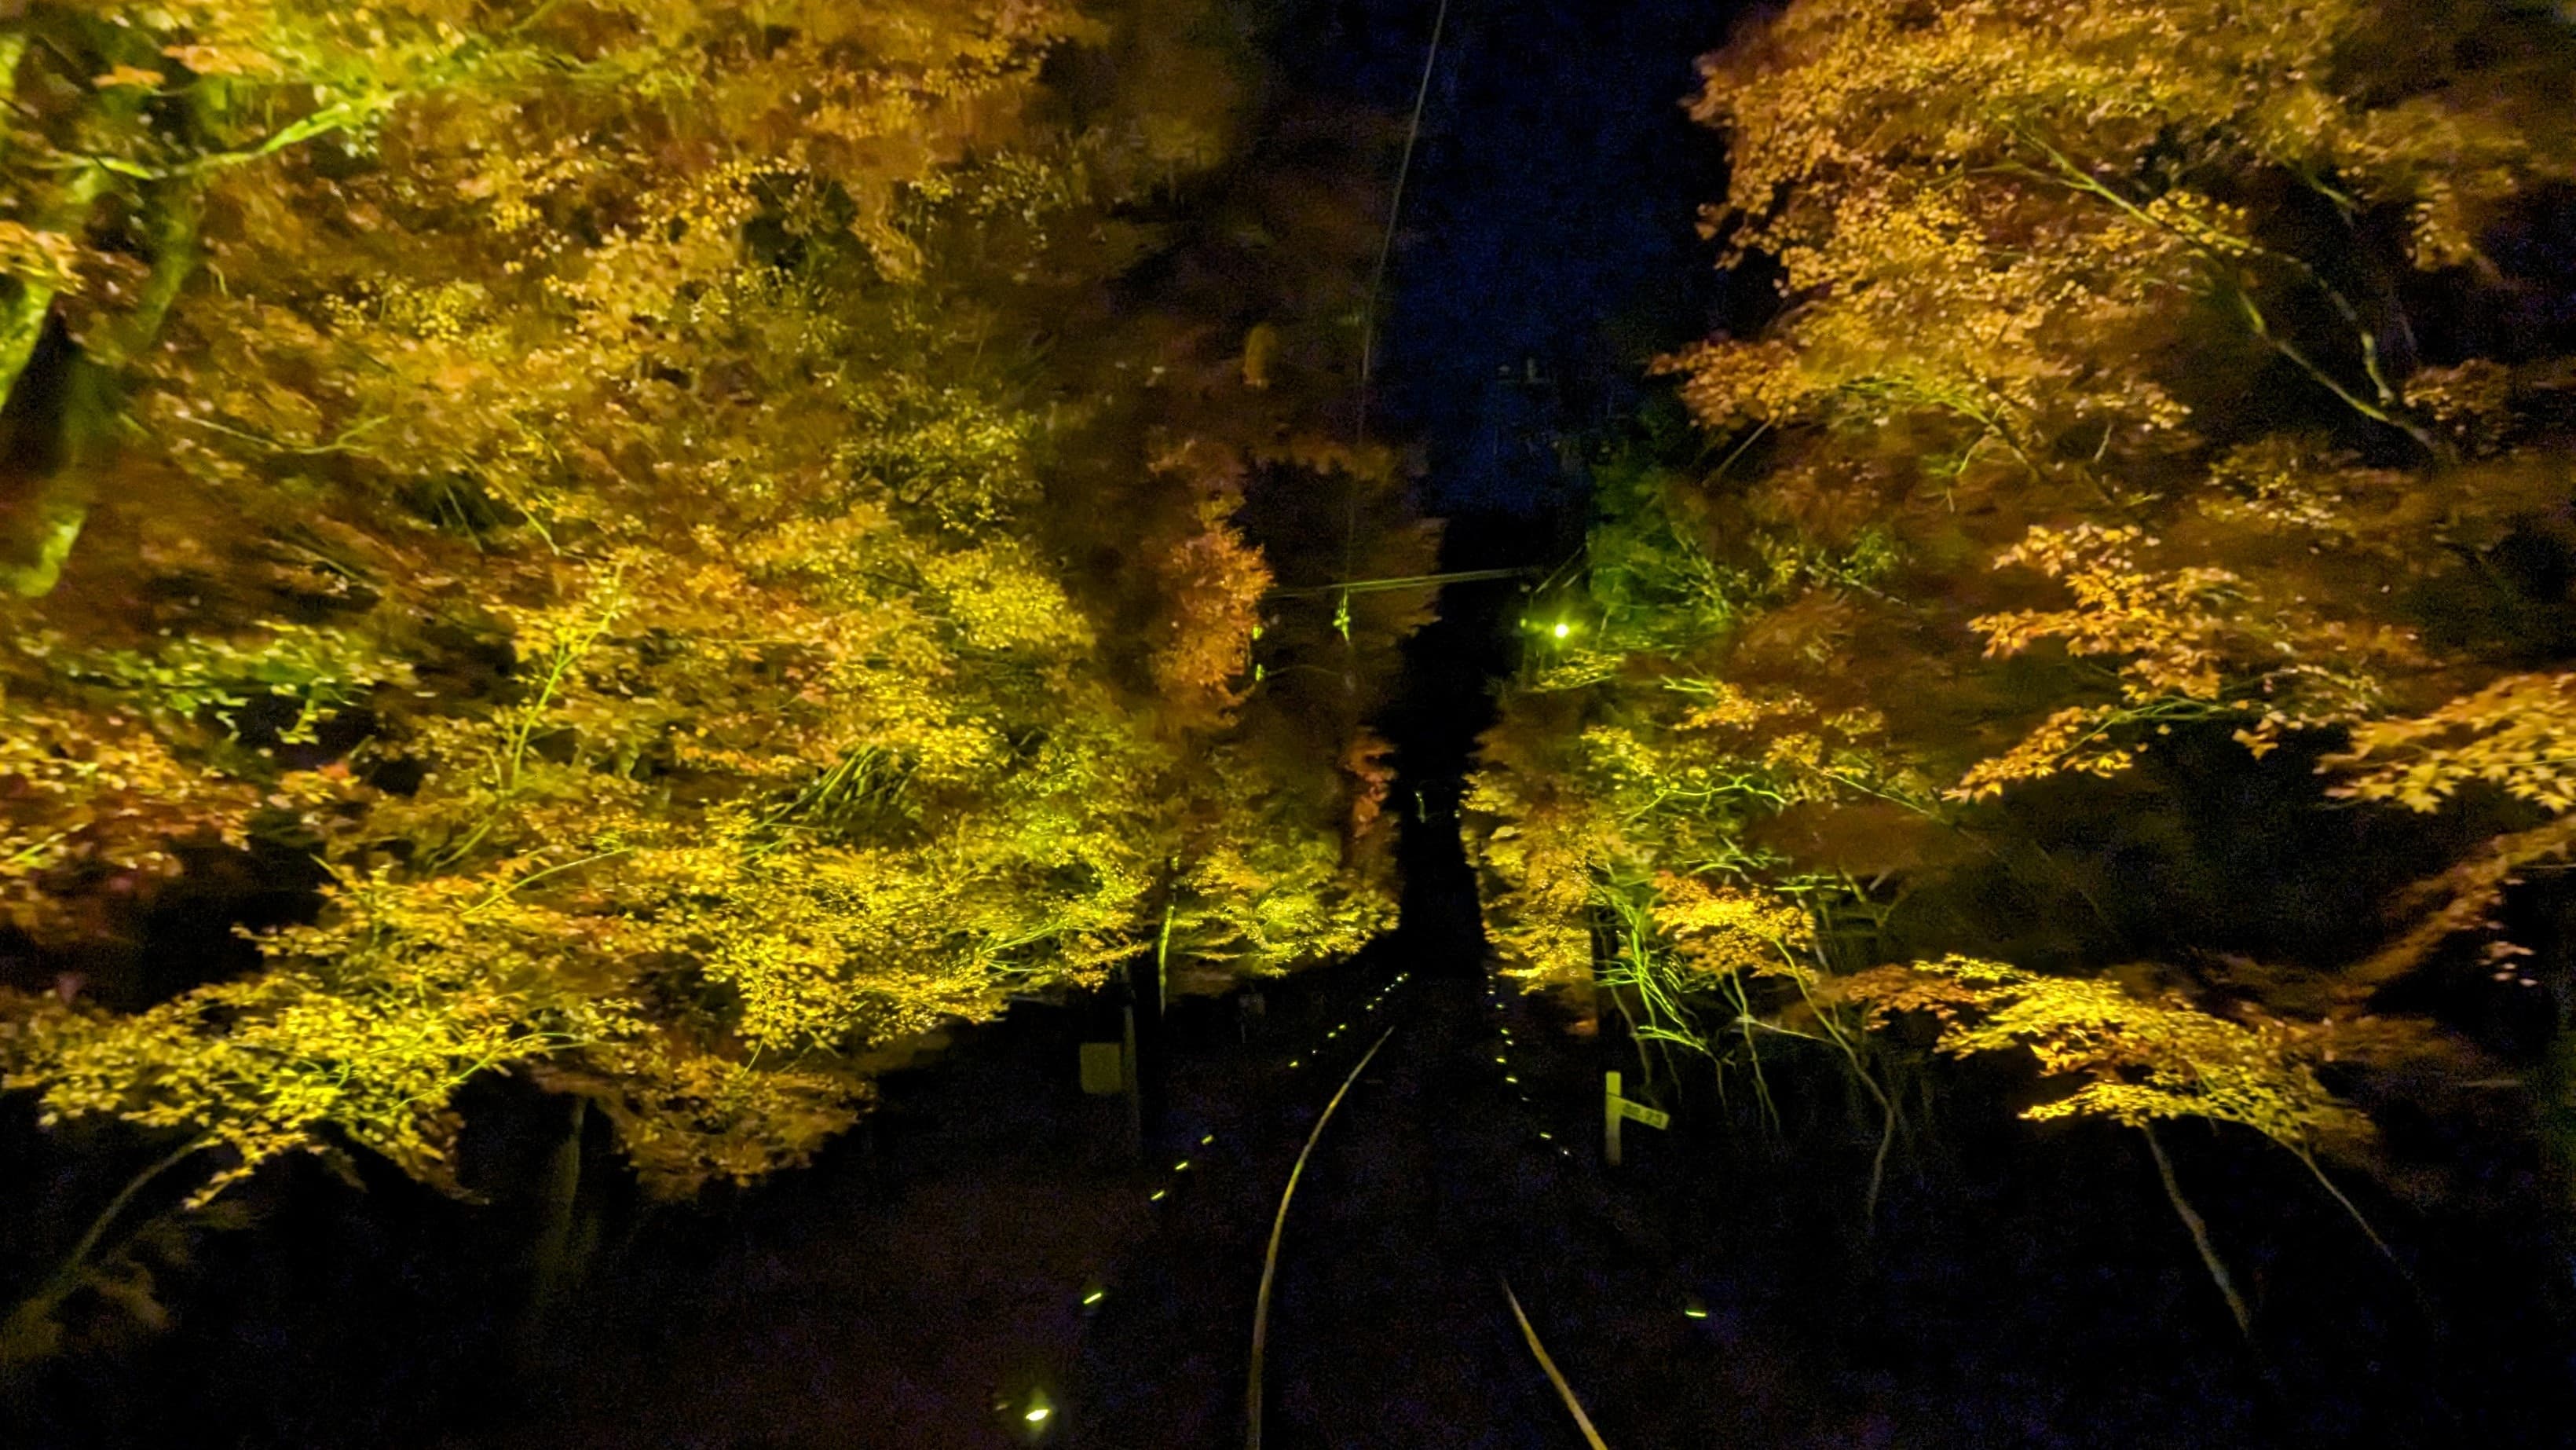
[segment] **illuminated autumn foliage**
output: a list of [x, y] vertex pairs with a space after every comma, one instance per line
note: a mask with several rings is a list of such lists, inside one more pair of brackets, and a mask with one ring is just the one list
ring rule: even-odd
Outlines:
[[2063, 1089], [2033, 1116], [2218, 1120], [2360, 1166], [2379, 1161], [2367, 1114], [2388, 1069], [2417, 1082], [2481, 1071], [2481, 1049], [2418, 990], [2407, 1014], [2380, 995], [2401, 980], [2530, 992], [2509, 923], [2518, 885], [2576, 844], [2567, 772], [2566, 599], [2542, 560], [2568, 557], [2567, 368], [2576, 340], [2507, 302], [2565, 287], [2520, 235], [2562, 212], [2576, 175], [2576, 36], [2517, 5], [1917, 3], [1912, 0], [1798, 0], [1708, 60], [1696, 114], [1729, 138], [1730, 194], [1704, 214], [1726, 265], [1770, 269], [1779, 297], [1758, 324], [1665, 360], [1702, 438], [1646, 432], [1603, 470], [1582, 584], [1538, 609], [1522, 677], [1485, 745], [1469, 830], [1498, 947], [1533, 982], [1603, 984], [1646, 1042], [1691, 1049], [1756, 1078], [1788, 1033], [1823, 1041], [1895, 1119], [1877, 1084], [1941, 1053], [2029, 1054]]
[[[669, 1194], [799, 1163], [867, 1106], [870, 1074], [938, 1025], [993, 1016], [1012, 994], [1097, 984], [1141, 959], [1273, 973], [1348, 950], [1389, 923], [1393, 883], [1373, 782], [1345, 768], [1404, 619], [1332, 643], [1357, 684], [1320, 717], [1270, 699], [1254, 646], [1276, 565], [1245, 532], [1246, 468], [1316, 396], [1279, 385], [1229, 433], [1222, 404], [1160, 391], [1166, 340], [1109, 324], [1052, 359], [1050, 333], [1157, 242], [1128, 220], [1224, 152], [1228, 56], [1176, 38], [1171, 7], [594, 1], [495, 6], [419, 3], [36, 6], [0, 24], [0, 64], [21, 104], [8, 155], [0, 386], [13, 389], [6, 653], [0, 675], [0, 893], [36, 964], [94, 954], [114, 970], [16, 982], [0, 1021], [6, 1087], [38, 1095], [47, 1122], [109, 1115], [196, 1151], [197, 1203], [281, 1154], [358, 1146], [447, 1183], [463, 1084], [508, 1072], [598, 1104], [645, 1183]], [[249, 861], [310, 895], [235, 974], [120, 968], [115, 944], [162, 893]], [[1040, 63], [1066, 46], [1154, 50], [1203, 85], [1085, 95], [1086, 124], [1039, 91]], [[1342, 485], [1381, 519], [1399, 481], [1382, 466]]]

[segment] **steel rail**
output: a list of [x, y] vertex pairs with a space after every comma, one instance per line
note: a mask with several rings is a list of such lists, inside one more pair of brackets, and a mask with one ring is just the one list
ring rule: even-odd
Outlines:
[[1395, 1030], [1391, 1025], [1361, 1058], [1327, 1104], [1298, 1155], [1282, 1195], [1268, 1244], [1258, 1293], [1252, 1335], [1247, 1399], [1246, 1450], [1260, 1450], [1262, 1442], [1264, 1361], [1267, 1336], [1267, 1319], [1282, 1239], [1294, 1191], [1317, 1141], [1344, 1097]]
[[1593, 1425], [1570, 1385], [1546, 1351], [1538, 1335], [1505, 1277], [1498, 1276], [1507, 1300], [1530, 1349], [1572, 1416], [1591, 1450], [1607, 1450], [1606, 1444]]

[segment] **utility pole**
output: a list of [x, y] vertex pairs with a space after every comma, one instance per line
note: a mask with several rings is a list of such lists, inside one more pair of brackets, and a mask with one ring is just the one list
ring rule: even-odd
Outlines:
[[1138, 1057], [1138, 1037], [1137, 1014], [1131, 975], [1128, 1001], [1122, 1006], [1124, 1085], [1128, 1107], [1130, 1148], [1133, 1156], [1141, 1162], [1145, 1155], [1141, 1070]]
[[1607, 1166], [1616, 1167], [1622, 1165], [1622, 1114], [1620, 1110], [1622, 1074], [1613, 1069], [1605, 1074], [1604, 1125], [1604, 1155]]

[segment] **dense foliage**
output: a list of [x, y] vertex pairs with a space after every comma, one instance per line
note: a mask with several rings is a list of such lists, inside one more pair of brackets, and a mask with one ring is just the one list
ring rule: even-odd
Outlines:
[[1730, 193], [1706, 215], [1727, 264], [1778, 277], [1776, 309], [1667, 362], [1701, 437], [1644, 436], [1605, 466], [1582, 584], [1533, 610], [1527, 663], [1485, 745], [1470, 828], [1499, 945], [1532, 982], [1607, 988], [1644, 1047], [1703, 1053], [1753, 1085], [1788, 1033], [1816, 1039], [1897, 1132], [1896, 1084], [1937, 1053], [2036, 1055], [2029, 1117], [2235, 1124], [2283, 1145], [2331, 1182], [2334, 1160], [2438, 1197], [2437, 1167], [2384, 1131], [2519, 1154], [2554, 1112], [2569, 946], [2547, 876], [2576, 845], [2570, 775], [2576, 312], [2566, 262], [2576, 185], [2576, 34], [2542, 6], [1800, 0], [1708, 61], [1697, 114], [1730, 138]]
[[[194, 0], [166, 5], [32, 4], [0, 24], [0, 76], [13, 86], [0, 234], [9, 603], [0, 684], [0, 879], [8, 913], [0, 1064], [50, 1123], [119, 1118], [192, 1165], [200, 1203], [280, 1154], [365, 1148], [432, 1182], [448, 1181], [462, 1084], [508, 1072], [596, 1103], [646, 1183], [672, 1193], [800, 1161], [865, 1107], [871, 1070], [930, 1028], [1141, 962], [1213, 973], [1277, 971], [1353, 948], [1391, 915], [1377, 747], [1361, 727], [1406, 616], [1266, 607], [1275, 568], [1419, 570], [1428, 539], [1401, 518], [1391, 458], [1316, 440], [1347, 401], [1325, 357], [1352, 356], [1358, 224], [1333, 209], [1274, 223], [1305, 259], [1222, 305], [1272, 309], [1256, 348], [1172, 258], [1211, 254], [1169, 218], [1214, 186], [1245, 110], [1228, 31], [1182, 4], [783, 3]], [[1369, 540], [1276, 557], [1246, 531], [1312, 497]]]

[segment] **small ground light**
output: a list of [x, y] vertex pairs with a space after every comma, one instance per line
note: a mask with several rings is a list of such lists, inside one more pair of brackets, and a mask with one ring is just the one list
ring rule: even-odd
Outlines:
[[1696, 1295], [1685, 1296], [1683, 1312], [1688, 1319], [1701, 1320], [1708, 1318], [1709, 1312], [1704, 1302]]
[[1168, 1196], [1169, 1189], [1158, 1189], [1149, 1196], [1149, 1202], [1159, 1202]]
[[1191, 1160], [1185, 1159], [1177, 1161], [1174, 1167], [1174, 1172], [1185, 1172], [1191, 1167]]
[[1211, 1145], [1215, 1140], [1215, 1135], [1212, 1133], [1201, 1136], [1200, 1142], [1201, 1146]]
[[1085, 1294], [1080, 1301], [1083, 1306], [1088, 1307], [1097, 1305], [1105, 1299], [1105, 1289], [1094, 1288]]
[[1572, 632], [1570, 624], [1560, 622], [1553, 627], [1552, 633], [1555, 638], [1561, 640], [1568, 638]]

